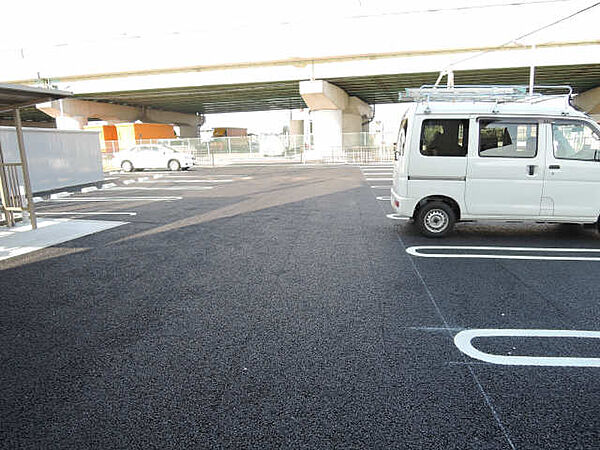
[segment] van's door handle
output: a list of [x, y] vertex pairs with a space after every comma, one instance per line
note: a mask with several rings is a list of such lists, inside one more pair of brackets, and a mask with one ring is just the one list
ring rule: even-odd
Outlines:
[[535, 173], [535, 165], [529, 165], [527, 166], [528, 170], [528, 175], [533, 176]]
[[560, 169], [560, 165], [549, 165], [549, 169], [554, 170], [558, 170]]

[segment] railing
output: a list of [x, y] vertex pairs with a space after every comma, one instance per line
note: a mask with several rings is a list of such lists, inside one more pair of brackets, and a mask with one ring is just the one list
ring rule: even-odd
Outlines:
[[14, 226], [15, 222], [15, 212], [23, 212], [25, 203], [23, 197], [19, 175], [22, 165], [21, 163], [0, 163], [0, 186], [1, 184], [0, 196], [1, 208], [4, 216], [3, 220], [10, 226]]
[[[313, 136], [264, 134], [239, 137], [221, 137], [208, 139], [192, 138], [176, 139], [142, 140], [136, 141], [136, 145], [163, 145], [193, 155], [196, 166], [210, 166], [231, 164], [247, 162], [275, 162], [279, 161], [303, 163], [308, 161], [312, 161], [312, 157], [317, 149], [314, 144]], [[393, 160], [393, 145], [391, 136], [386, 137], [381, 133], [343, 133], [342, 138], [342, 146], [330, 146], [324, 149], [319, 149], [320, 156], [318, 160], [327, 163], [363, 163], [387, 161]], [[118, 170], [113, 161], [118, 149], [125, 150], [117, 141], [108, 141], [103, 147], [103, 162], [105, 170]]]

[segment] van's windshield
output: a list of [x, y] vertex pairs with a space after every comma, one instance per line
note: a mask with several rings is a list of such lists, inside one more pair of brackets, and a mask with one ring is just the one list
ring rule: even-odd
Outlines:
[[554, 123], [552, 128], [553, 134], [554, 154], [556, 158], [589, 161], [597, 160], [600, 156], [600, 134], [588, 124], [583, 122], [577, 122], [565, 121]]

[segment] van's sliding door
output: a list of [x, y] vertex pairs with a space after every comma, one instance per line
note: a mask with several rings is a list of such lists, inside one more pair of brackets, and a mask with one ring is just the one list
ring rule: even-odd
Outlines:
[[503, 217], [539, 217], [544, 180], [545, 158], [544, 139], [539, 135], [545, 131], [538, 121], [515, 118], [480, 118], [473, 123], [477, 131], [472, 134], [474, 139], [469, 151], [465, 198], [468, 214]]

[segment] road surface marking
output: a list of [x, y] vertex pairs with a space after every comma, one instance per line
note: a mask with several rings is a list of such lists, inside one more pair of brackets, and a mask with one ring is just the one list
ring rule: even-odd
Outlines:
[[390, 201], [391, 199], [391, 197], [389, 196], [377, 196], [376, 199], [382, 201]]
[[81, 202], [104, 201], [163, 201], [180, 200], [184, 197], [176, 196], [166, 196], [164, 197], [84, 197], [73, 197], [65, 199], [58, 199], [48, 200], [48, 202]]
[[389, 171], [391, 172], [363, 172], [363, 175], [368, 176], [388, 176], [393, 175], [393, 172]]
[[600, 339], [600, 331], [570, 330], [551, 330], [529, 329], [471, 329], [458, 332], [453, 339], [457, 348], [469, 357], [494, 364], [504, 365], [525, 366], [568, 367], [600, 367], [600, 358], [578, 357], [555, 357], [533, 356], [517, 356], [490, 354], [476, 349], [471, 342], [473, 338], [490, 337], [514, 337], [537, 338], [541, 337], [554, 338], [587, 338]]
[[75, 212], [77, 211], [69, 212], [40, 212], [36, 211], [36, 215], [66, 215], [120, 215], [135, 216], [138, 214], [135, 212]]
[[399, 216], [401, 215], [394, 213], [390, 213], [392, 214], [387, 214], [386, 217], [393, 220], [403, 220], [405, 221], [410, 219], [407, 217]]
[[232, 179], [214, 179], [216, 180], [208, 179], [204, 179], [182, 180], [168, 179], [170, 180], [164, 179], [157, 180], [143, 181], [141, 183], [229, 183], [235, 181]]
[[112, 188], [111, 191], [124, 190], [181, 190], [185, 191], [204, 190], [210, 190], [215, 188], [212, 186], [188, 186], [182, 187], [184, 186], [166, 187], [142, 187], [133, 186], [129, 187], [122, 187]]
[[[406, 248], [406, 252], [414, 256], [429, 258], [466, 258], [489, 259], [539, 260], [558, 261], [600, 261], [600, 249], [568, 248], [551, 248], [519, 247], [468, 246], [414, 246]], [[513, 254], [488, 254], [466, 253], [422, 253], [422, 250], [460, 250], [493, 251], [518, 252], [561, 253], [597, 253], [598, 257], [572, 256], [553, 256]]]

